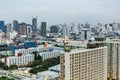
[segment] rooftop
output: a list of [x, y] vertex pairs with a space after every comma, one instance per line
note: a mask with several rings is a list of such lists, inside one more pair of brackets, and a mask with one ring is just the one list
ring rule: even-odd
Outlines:
[[67, 53], [71, 54], [84, 52], [86, 51], [90, 51], [100, 49], [107, 48], [107, 46], [102, 46], [104, 47], [94, 48], [93, 49], [81, 48], [73, 49], [69, 52], [62, 51], [61, 53], [63, 54], [67, 54]]

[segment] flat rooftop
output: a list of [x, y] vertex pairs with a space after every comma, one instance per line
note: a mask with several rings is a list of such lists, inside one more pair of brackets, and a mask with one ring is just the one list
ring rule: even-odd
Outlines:
[[81, 48], [73, 49], [69, 52], [62, 51], [61, 54], [69, 54], [67, 53], [71, 54], [84, 52], [89, 51], [100, 49], [107, 48], [107, 46], [102, 46], [104, 47], [95, 48], [89, 49], [85, 48]]

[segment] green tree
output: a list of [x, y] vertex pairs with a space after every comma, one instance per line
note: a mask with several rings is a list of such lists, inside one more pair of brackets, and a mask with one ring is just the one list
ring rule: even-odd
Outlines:
[[9, 78], [2, 76], [1, 78], [0, 76], [0, 80], [13, 80], [15, 79]]
[[12, 65], [8, 68], [12, 70], [18, 69], [18, 66], [16, 65]]
[[38, 52], [36, 51], [31, 54], [34, 54], [34, 59], [37, 60], [41, 60], [42, 62], [42, 58], [39, 54], [38, 56]]
[[3, 64], [0, 60], [0, 68], [3, 68], [4, 62]]
[[7, 65], [3, 65], [3, 69], [8, 70], [8, 66]]
[[[60, 57], [56, 57], [58, 58], [53, 58], [47, 59], [40, 64], [43, 66], [35, 67], [28, 72], [36, 74], [39, 72], [47, 70], [48, 68], [56, 65], [60, 64]], [[35, 62], [34, 63], [35, 65]]]

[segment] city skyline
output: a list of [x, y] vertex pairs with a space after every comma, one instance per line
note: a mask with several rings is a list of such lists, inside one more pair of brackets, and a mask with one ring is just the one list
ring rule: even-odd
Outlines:
[[70, 23], [74, 22], [79, 23], [86, 23], [84, 22], [96, 23], [100, 22], [103, 23], [117, 21], [115, 22], [120, 22], [119, 20], [120, 16], [119, 11], [120, 13], [119, 6], [120, 1], [118, 0], [114, 1], [114, 2], [111, 0], [100, 0], [102, 1], [94, 0], [91, 1], [87, 0], [57, 0], [53, 1], [47, 0], [22, 0], [18, 1], [14, 0], [5, 0], [0, 2], [1, 8], [0, 6], [1, 11], [0, 16], [0, 20], [4, 20], [6, 24], [8, 23], [12, 23], [13, 20], [17, 20], [21, 22], [25, 22], [31, 24], [32, 22], [32, 16], [34, 17], [38, 16], [38, 25], [39, 27], [40, 23], [45, 21], [46, 22], [50, 25], [53, 24], [66, 23]]

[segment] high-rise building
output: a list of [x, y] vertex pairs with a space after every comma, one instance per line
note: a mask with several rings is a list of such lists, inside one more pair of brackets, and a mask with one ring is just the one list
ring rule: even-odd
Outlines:
[[4, 33], [5, 31], [4, 28], [5, 30], [4, 25], [4, 21], [0, 21], [0, 31], [1, 29]]
[[41, 34], [40, 35], [44, 37], [46, 37], [46, 22], [41, 22]]
[[69, 29], [68, 25], [65, 24], [61, 26], [63, 27], [62, 31], [62, 34], [63, 38], [69, 38]]
[[55, 25], [56, 26], [51, 26], [50, 28], [50, 32], [53, 33], [58, 33], [59, 31], [59, 26]]
[[119, 56], [120, 50], [120, 43], [118, 43], [114, 42], [116, 43], [112, 42], [110, 43], [108, 43], [108, 78], [112, 80], [115, 79], [115, 80], [119, 80], [120, 78], [120, 54]]
[[17, 20], [13, 20], [13, 30], [17, 32], [18, 32], [19, 28], [19, 24]]
[[18, 33], [22, 35], [27, 35], [27, 24], [26, 23], [23, 23], [19, 24], [19, 29]]
[[6, 34], [13, 31], [12, 28], [11, 24], [8, 24], [5, 26], [6, 28], [5, 32]]
[[90, 40], [91, 38], [91, 31], [88, 29], [82, 29], [81, 32], [81, 40]]
[[[97, 45], [98, 47], [98, 44], [104, 44], [108, 46], [107, 54], [108, 52], [107, 57], [107, 74], [108, 80], [120, 80], [120, 53], [119, 55], [120, 51], [120, 42], [116, 40], [109, 39], [105, 40], [103, 40], [101, 41], [98, 37], [97, 41], [95, 38], [96, 41], [95, 42]], [[93, 42], [92, 43], [93, 45]]]
[[81, 49], [83, 48], [79, 49], [72, 50], [69, 52], [62, 52], [60, 58], [60, 63], [61, 67], [59, 68], [61, 68], [60, 73], [60, 80], [107, 80], [107, 46], [103, 46], [105, 47], [101, 47], [90, 49]]
[[32, 29], [33, 33], [37, 31], [37, 18], [33, 18], [32, 21]]

